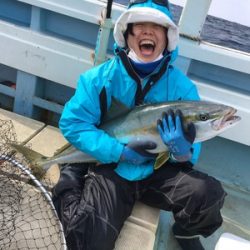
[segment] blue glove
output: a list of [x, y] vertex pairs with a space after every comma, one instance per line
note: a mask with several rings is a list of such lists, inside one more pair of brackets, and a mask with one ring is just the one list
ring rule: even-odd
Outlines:
[[183, 114], [179, 109], [174, 112], [171, 108], [167, 113], [163, 113], [162, 120], [157, 120], [157, 127], [160, 134], [162, 140], [168, 148], [172, 156], [177, 160], [184, 161], [188, 160], [192, 156], [191, 152], [191, 148], [195, 138], [196, 132], [195, 126], [192, 122], [188, 124], [186, 129], [184, 131], [183, 120]]
[[151, 150], [156, 148], [157, 146], [157, 144], [151, 141], [135, 141], [128, 143], [124, 148], [124, 149], [120, 158], [120, 161], [126, 161], [133, 164], [139, 165], [149, 161], [152, 160], [157, 157], [158, 154], [148, 152], [147, 150]]

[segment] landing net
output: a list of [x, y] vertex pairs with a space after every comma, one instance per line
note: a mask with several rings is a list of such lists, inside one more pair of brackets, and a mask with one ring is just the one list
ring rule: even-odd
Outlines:
[[34, 249], [45, 250], [66, 249], [66, 245], [62, 228], [51, 199], [50, 188], [50, 183], [45, 181], [38, 181], [29, 168], [27, 163], [22, 155], [16, 154], [8, 146], [8, 142], [17, 141], [15, 131], [12, 122], [0, 119], [0, 250], [15, 250], [20, 249], [25, 250]]

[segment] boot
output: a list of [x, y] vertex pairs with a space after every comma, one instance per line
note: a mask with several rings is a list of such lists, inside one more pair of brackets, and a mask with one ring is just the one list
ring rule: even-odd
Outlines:
[[173, 233], [182, 250], [205, 250], [200, 241], [199, 236], [200, 235], [194, 235], [190, 233], [182, 228], [176, 223], [175, 223], [172, 228]]

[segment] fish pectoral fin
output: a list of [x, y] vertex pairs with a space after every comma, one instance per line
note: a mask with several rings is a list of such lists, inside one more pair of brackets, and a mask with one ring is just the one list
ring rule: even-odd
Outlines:
[[167, 161], [169, 158], [169, 152], [165, 151], [166, 152], [159, 153], [159, 154], [156, 159], [154, 166], [155, 171], [156, 170], [163, 166]]

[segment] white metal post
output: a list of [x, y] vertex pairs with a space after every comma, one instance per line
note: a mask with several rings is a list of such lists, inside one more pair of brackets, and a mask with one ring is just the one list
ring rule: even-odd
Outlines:
[[184, 34], [182, 35], [187, 36], [190, 38], [193, 38], [194, 40], [198, 39], [199, 40], [202, 29], [204, 23], [212, 0], [187, 0], [185, 7], [183, 9], [179, 24], [180, 26], [180, 34]]

